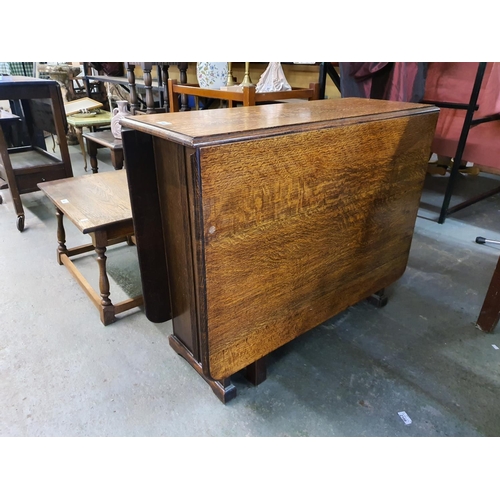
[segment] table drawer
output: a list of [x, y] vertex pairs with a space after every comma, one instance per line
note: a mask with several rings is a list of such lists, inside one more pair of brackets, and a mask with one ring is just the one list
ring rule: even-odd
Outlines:
[[53, 168], [42, 171], [30, 173], [24, 173], [22, 174], [16, 173], [16, 183], [20, 194], [38, 191], [37, 183], [59, 179], [67, 177], [63, 167], [60, 168]]

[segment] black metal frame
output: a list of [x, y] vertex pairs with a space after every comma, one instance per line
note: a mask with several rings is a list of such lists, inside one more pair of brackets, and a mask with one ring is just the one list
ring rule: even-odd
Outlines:
[[319, 99], [325, 99], [326, 84], [326, 80], [327, 76], [329, 76], [339, 91], [340, 93], [340, 76], [335, 69], [331, 62], [321, 62], [319, 70]]
[[477, 103], [487, 64], [486, 62], [479, 62], [477, 71], [470, 99], [468, 104], [458, 103], [427, 101], [425, 100], [421, 103], [433, 104], [439, 107], [445, 108], [466, 110], [466, 114], [457, 147], [445, 193], [438, 221], [438, 223], [443, 224], [447, 216], [471, 205], [488, 197], [500, 192], [500, 186], [476, 196], [454, 206], [450, 207], [451, 198], [459, 171], [470, 128], [479, 124], [500, 119], [500, 115], [495, 115], [473, 120], [474, 112], [480, 108]]

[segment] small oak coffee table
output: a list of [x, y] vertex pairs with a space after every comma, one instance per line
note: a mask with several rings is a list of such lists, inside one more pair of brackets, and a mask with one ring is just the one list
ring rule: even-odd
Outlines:
[[[143, 295], [114, 304], [110, 301], [110, 287], [106, 267], [106, 246], [126, 241], [130, 244], [135, 243], [134, 232], [127, 179], [125, 169], [40, 183], [38, 186], [56, 207], [58, 248], [57, 253], [58, 263], [68, 269], [100, 312], [100, 320], [105, 326], [117, 320], [116, 315], [125, 311], [143, 304]], [[77, 268], [70, 258], [91, 251], [96, 251], [99, 270], [99, 294], [95, 291]], [[67, 249], [63, 222], [64, 214], [84, 234], [90, 234], [93, 243]]]

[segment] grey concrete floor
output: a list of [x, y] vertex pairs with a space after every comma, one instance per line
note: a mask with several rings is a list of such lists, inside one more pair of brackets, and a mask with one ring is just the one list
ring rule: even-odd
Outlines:
[[[500, 240], [498, 220], [500, 197], [492, 197], [453, 215], [441, 226], [436, 221], [445, 178], [427, 177], [406, 273], [388, 289], [389, 303], [380, 310], [363, 301], [269, 355], [267, 380], [257, 388], [250, 385], [240, 373], [232, 377], [239, 396], [224, 406], [191, 367], [168, 346], [171, 322], [152, 324], [139, 308], [123, 314], [117, 322], [104, 328], [96, 310], [66, 269], [56, 263], [56, 222], [52, 205], [40, 191], [22, 196], [27, 219], [24, 233], [16, 231], [16, 218], [8, 191], [0, 192], [6, 201], [0, 206], [0, 436], [403, 436], [500, 436], [498, 401], [500, 394], [500, 349], [500, 328], [492, 334], [484, 334], [474, 326], [500, 252], [500, 246], [475, 244], [476, 235]], [[140, 292], [140, 279], [135, 248], [122, 245], [109, 249], [108, 258], [112, 300], [117, 301]], [[459, 190], [467, 192], [499, 181], [481, 177], [460, 179]], [[96, 284], [97, 272], [94, 256], [83, 256], [76, 261], [85, 275]], [[93, 175], [84, 171], [80, 148], [70, 146], [74, 175]], [[67, 223], [68, 245], [80, 244], [88, 240]], [[108, 150], [99, 150], [100, 171], [112, 170]], [[407, 426], [397, 413], [404, 410], [413, 422]]]

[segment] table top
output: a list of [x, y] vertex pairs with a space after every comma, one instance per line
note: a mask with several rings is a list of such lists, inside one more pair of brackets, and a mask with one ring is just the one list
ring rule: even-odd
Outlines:
[[20, 76], [8, 76], [0, 75], [0, 100], [4, 100], [50, 98], [51, 94], [55, 87], [59, 87], [59, 83], [54, 80], [35, 78]]
[[84, 234], [93, 232], [99, 229], [103, 229], [121, 221], [131, 221], [132, 217], [127, 179], [125, 170], [114, 171], [91, 174], [41, 183], [37, 184], [40, 189], [77, 227]]
[[255, 106], [171, 113], [161, 113], [146, 115], [130, 115], [121, 119], [122, 126], [134, 129], [189, 146], [195, 146], [228, 142], [256, 137], [268, 137], [291, 132], [299, 126], [301, 130], [311, 130], [400, 117], [423, 113], [432, 113], [440, 111], [436, 106], [361, 98], [344, 98], [309, 101], [303, 101]]
[[86, 110], [91, 110], [102, 107], [103, 103], [96, 101], [96, 100], [85, 97], [86, 98], [76, 99], [67, 103], [64, 105], [65, 113], [68, 116], [73, 115], [79, 113], [83, 110], [88, 109]]
[[108, 124], [111, 122], [112, 114], [108, 111], [103, 110], [95, 114], [91, 113], [81, 113], [75, 115], [71, 115], [67, 117], [67, 122], [71, 125], [78, 127], [88, 127]]
[[123, 148], [123, 144], [121, 139], [115, 138], [111, 130], [103, 130], [105, 131], [91, 132], [84, 132], [82, 137], [89, 139], [98, 144], [105, 146], [114, 150]]
[[59, 85], [56, 81], [48, 79], [44, 79], [31, 77], [19, 76], [4, 75], [0, 75], [0, 85], [13, 85], [20, 84], [37, 86], [42, 85], [42, 86], [51, 85]]

